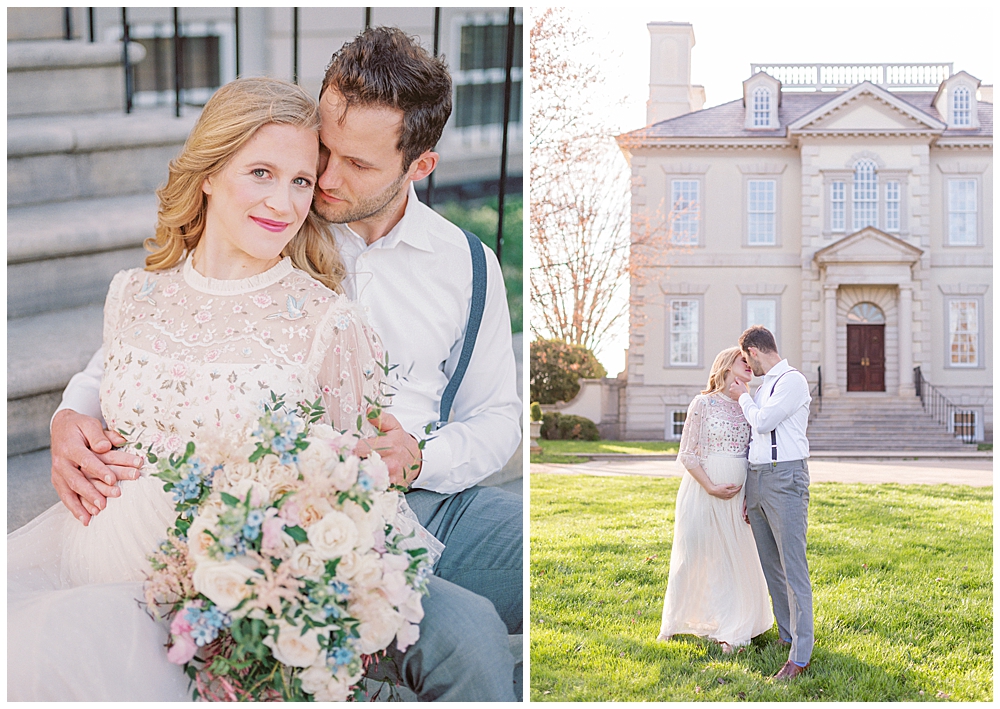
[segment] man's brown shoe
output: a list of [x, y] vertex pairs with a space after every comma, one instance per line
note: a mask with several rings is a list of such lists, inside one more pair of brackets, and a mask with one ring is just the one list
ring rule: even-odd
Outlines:
[[775, 674], [773, 679], [777, 681], [785, 681], [793, 679], [802, 674], [809, 667], [809, 663], [804, 667], [800, 667], [790, 660]]

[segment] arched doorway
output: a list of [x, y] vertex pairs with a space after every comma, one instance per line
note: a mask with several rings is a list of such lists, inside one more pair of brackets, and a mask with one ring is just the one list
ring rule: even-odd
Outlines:
[[847, 318], [847, 392], [885, 392], [885, 315], [879, 307], [869, 302], [862, 302], [854, 306], [849, 312]]

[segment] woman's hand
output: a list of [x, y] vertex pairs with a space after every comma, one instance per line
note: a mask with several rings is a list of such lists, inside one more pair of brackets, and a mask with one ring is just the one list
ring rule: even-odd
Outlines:
[[711, 495], [724, 500], [732, 498], [742, 490], [742, 485], [727, 484], [722, 485], [714, 485], [706, 491]]

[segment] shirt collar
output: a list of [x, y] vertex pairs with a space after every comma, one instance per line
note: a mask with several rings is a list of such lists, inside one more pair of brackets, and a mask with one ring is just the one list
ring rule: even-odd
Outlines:
[[783, 359], [773, 366], [770, 371], [766, 373], [764, 378], [779, 376], [787, 371], [791, 369], [787, 362], [787, 359]]
[[[363, 250], [376, 248], [387, 249], [395, 248], [399, 243], [406, 243], [420, 250], [430, 252], [434, 250], [429, 238], [426, 222], [426, 211], [430, 208], [421, 203], [417, 197], [412, 181], [408, 188], [407, 201], [404, 214], [400, 220], [387, 234], [370, 245], [366, 245]], [[346, 224], [341, 225], [356, 239], [365, 244], [365, 240]]]

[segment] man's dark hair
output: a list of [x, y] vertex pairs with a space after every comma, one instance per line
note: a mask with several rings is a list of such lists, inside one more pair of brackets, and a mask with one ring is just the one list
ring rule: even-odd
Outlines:
[[396, 149], [403, 153], [403, 168], [404, 172], [422, 153], [436, 146], [452, 109], [452, 82], [444, 60], [429, 55], [414, 38], [393, 27], [373, 27], [367, 29], [333, 55], [324, 78], [321, 94], [331, 88], [343, 96], [346, 102], [345, 112], [353, 105], [382, 107], [400, 110], [404, 113], [403, 124]]
[[743, 332], [739, 339], [739, 346], [743, 352], [748, 352], [750, 347], [755, 347], [762, 353], [776, 353], [777, 349], [774, 337], [772, 333], [764, 327], [760, 325], [754, 325]]

